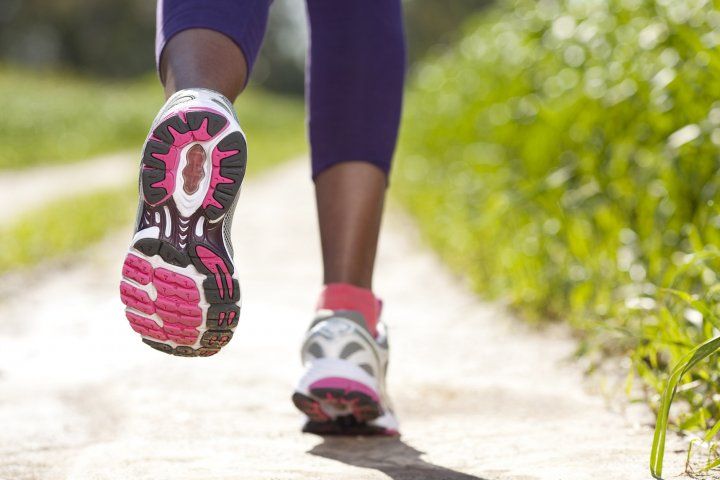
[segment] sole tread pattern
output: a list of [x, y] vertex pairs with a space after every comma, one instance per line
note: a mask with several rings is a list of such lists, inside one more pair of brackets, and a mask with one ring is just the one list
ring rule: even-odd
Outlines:
[[[383, 410], [376, 393], [372, 389], [352, 380], [337, 377], [333, 377], [317, 381], [310, 385], [308, 395], [298, 392], [293, 393], [292, 400], [296, 407], [307, 416], [308, 420], [303, 428], [304, 432], [322, 435], [395, 435], [397, 432], [369, 423], [383, 415]], [[328, 412], [334, 412], [333, 416]]]
[[202, 312], [198, 305], [200, 295], [194, 281], [190, 278], [163, 268], [153, 269], [151, 263], [135, 255], [130, 254], [126, 257], [125, 265], [143, 265], [144, 270], [151, 270], [145, 275], [156, 289], [157, 297], [153, 301], [147, 292], [124, 281], [121, 282], [120, 292], [123, 303], [129, 308], [148, 315], [156, 314], [162, 323], [157, 323], [155, 319], [143, 316], [136, 312], [128, 311], [126, 315], [133, 329], [139, 333], [157, 340], [171, 340], [181, 345], [193, 345], [201, 333], [196, 329], [203, 323]]
[[364, 401], [354, 395], [348, 400], [346, 393], [319, 391], [311, 391], [309, 396], [296, 391], [292, 397], [293, 404], [308, 418], [303, 427], [302, 432], [325, 436], [355, 436], [359, 435], [366, 436], [378, 435], [387, 436], [398, 435], [396, 431], [387, 429], [381, 426], [371, 424], [370, 421], [378, 417], [373, 411], [379, 409], [379, 404], [372, 408], [366, 403], [367, 410], [363, 407], [354, 409], [352, 414], [331, 416], [323, 409], [323, 402], [327, 402], [329, 394], [334, 404], [343, 403], [362, 405]]
[[[157, 233], [134, 242], [123, 266], [123, 280], [120, 287], [122, 300], [127, 307], [126, 316], [132, 328], [142, 335], [144, 343], [162, 352], [180, 356], [211, 356], [230, 341], [239, 318], [240, 287], [237, 280], [233, 278], [234, 267], [225, 246], [221, 220], [234, 205], [245, 172], [246, 156], [246, 143], [241, 131], [225, 132], [230, 123], [225, 115], [210, 109], [192, 108], [177, 112], [162, 120], [151, 132], [142, 155], [141, 170], [142, 209], [138, 230], [154, 227]], [[181, 194], [193, 195], [202, 181], [206, 192], [189, 211], [185, 206], [182, 215], [173, 197], [178, 186], [188, 179]], [[178, 172], [185, 160], [183, 173]]]

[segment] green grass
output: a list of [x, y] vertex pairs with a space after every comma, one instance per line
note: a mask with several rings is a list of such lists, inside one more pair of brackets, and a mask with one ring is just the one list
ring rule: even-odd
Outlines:
[[58, 163], [82, 160], [98, 154], [120, 150], [135, 149], [139, 151], [149, 125], [162, 102], [162, 91], [158, 83], [150, 78], [124, 83], [94, 80], [69, 74], [51, 72], [41, 73], [5, 67], [0, 69], [0, 90], [3, 100], [3, 113], [0, 117], [0, 169], [19, 169], [47, 163]]
[[[582, 335], [580, 353], [628, 356], [633, 369], [627, 379], [655, 410], [674, 364], [682, 368], [693, 348], [718, 335], [720, 307], [720, 217], [718, 164], [720, 139], [720, 39], [717, 34], [720, 17], [712, 2], [628, 0], [554, 1], [517, 0], [503, 2], [493, 12], [470, 21], [456, 47], [419, 65], [408, 97], [400, 159], [393, 185], [398, 195], [418, 220], [426, 238], [456, 270], [470, 277], [476, 290], [486, 296], [506, 298], [524, 317], [537, 322], [564, 318]], [[713, 355], [676, 379], [693, 386], [676, 391], [676, 406], [668, 417], [675, 428], [686, 431], [710, 431], [720, 417], [720, 360]]]
[[[162, 93], [154, 77], [123, 84], [107, 84], [66, 74], [40, 74], [3, 68], [0, 72], [0, 92], [5, 92], [7, 114], [0, 115], [0, 169], [16, 169], [44, 164], [82, 160], [93, 155], [129, 148], [139, 153], [150, 123], [163, 102]], [[74, 252], [99, 240], [113, 229], [129, 229], [136, 211], [137, 185], [61, 199], [27, 214], [18, 221], [0, 229], [0, 274]], [[235, 105], [248, 138], [249, 148], [248, 175], [252, 175], [287, 159], [306, 153], [302, 99], [277, 95], [257, 90], [248, 90]]]
[[[99, 154], [123, 150], [139, 151], [151, 122], [163, 102], [162, 89], [154, 75], [128, 82], [114, 82], [77, 76], [70, 73], [40, 72], [0, 66], [0, 93], [3, 99], [3, 113], [0, 117], [0, 169], [19, 169], [43, 164], [79, 161]], [[249, 171], [255, 170], [255, 164], [276, 163], [289, 156], [304, 153], [304, 128], [302, 99], [278, 95], [250, 89], [236, 103], [242, 124], [248, 134], [251, 152]]]
[[18, 221], [0, 229], [0, 275], [14, 269], [31, 266], [67, 253], [72, 253], [100, 240], [111, 230], [121, 228], [127, 229], [129, 236], [131, 222], [135, 215], [137, 203], [137, 186], [129, 186], [101, 192], [75, 196], [58, 200], [27, 215]]
[[307, 144], [305, 134], [304, 111], [302, 98], [284, 96], [265, 92], [260, 90], [249, 90], [242, 95], [235, 104], [236, 110], [240, 119], [242, 127], [248, 138], [248, 175], [300, 155], [307, 154]]

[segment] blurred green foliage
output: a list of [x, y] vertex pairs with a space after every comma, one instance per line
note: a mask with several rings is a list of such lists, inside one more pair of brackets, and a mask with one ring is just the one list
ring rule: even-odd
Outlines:
[[[81, 73], [108, 78], [132, 78], [154, 70], [155, 0], [130, 0], [123, 2], [111, 0], [2, 0], [0, 11], [0, 62], [39, 68], [67, 68]], [[253, 72], [252, 82], [272, 91], [302, 94], [304, 85], [304, 52], [307, 41], [304, 0], [273, 0], [267, 33]], [[439, 2], [435, 0], [404, 0], [405, 20], [411, 63], [421, 58], [429, 51], [446, 46], [458, 34], [458, 27], [467, 16], [490, 4], [493, 0], [454, 0], [450, 2]]]
[[[0, 62], [38, 68], [66, 68], [83, 74], [107, 78], [133, 78], [155, 70], [155, 54], [156, 2], [152, 0], [131, 0], [120, 2], [113, 0], [3, 0], [0, 5]], [[303, 2], [294, 0], [275, 0], [273, 4], [268, 32], [259, 60], [260, 72], [252, 80], [270, 90], [297, 93], [303, 93], [303, 57], [297, 54], [298, 44], [303, 48], [305, 34], [297, 28], [297, 16], [303, 13]]]
[[[152, 76], [128, 82], [107, 82], [75, 75], [46, 72], [42, 73], [21, 69], [0, 67], [0, 94], [4, 100], [3, 113], [0, 117], [0, 169], [23, 168], [41, 164], [83, 160], [93, 155], [130, 149], [140, 151], [151, 121], [163, 102], [163, 93], [158, 81]], [[235, 103], [242, 123], [246, 128], [253, 150], [260, 152], [257, 162], [274, 163], [305, 151], [303, 99], [250, 89]], [[277, 130], [283, 130], [283, 142], [277, 142]], [[250, 170], [256, 159], [251, 157]]]
[[81, 251], [83, 247], [101, 240], [112, 230], [125, 227], [130, 235], [130, 224], [136, 212], [137, 186], [133, 184], [126, 187], [62, 198], [37, 209], [19, 220], [0, 228], [0, 275], [14, 269], [35, 265], [63, 254], [69, 254]]
[[[455, 47], [420, 64], [408, 99], [399, 165], [395, 177], [395, 190], [419, 221], [425, 236], [457, 270], [469, 276], [480, 293], [504, 297], [530, 320], [565, 318], [583, 334], [582, 352], [628, 355], [651, 405], [656, 406], [669, 368], [695, 346], [719, 333], [720, 210], [718, 206], [720, 125], [720, 14], [715, 3], [702, 0], [515, 0], [506, 2], [468, 23]], [[715, 355], [683, 377], [693, 383], [677, 393], [683, 407], [672, 418], [681, 430], [708, 430], [720, 417], [720, 365]]]
[[47, 68], [69, 67], [81, 72], [98, 74], [108, 77], [129, 77], [148, 72], [154, 67], [155, 2], [147, 0], [128, 0], [121, 2], [113, 0], [2, 0], [0, 11], [0, 56], [4, 61]]
[[129, 82], [103, 82], [68, 73], [40, 72], [6, 67], [0, 69], [0, 94], [4, 100], [3, 113], [0, 117], [0, 169], [29, 167], [42, 163], [56, 163], [81, 160], [93, 155], [131, 148], [140, 149], [155, 110], [162, 105], [163, 94], [158, 82], [148, 77], [142, 80]]
[[461, 36], [461, 31], [460, 27], [468, 17], [483, 10], [494, 3], [494, 0], [454, 0], [447, 2], [440, 2], [436, 0], [405, 0], [403, 3], [404, 19], [409, 61], [412, 66], [432, 52], [440, 52], [449, 46]]

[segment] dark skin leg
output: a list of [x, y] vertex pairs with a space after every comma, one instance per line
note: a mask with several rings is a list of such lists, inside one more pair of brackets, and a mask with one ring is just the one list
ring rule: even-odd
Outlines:
[[[386, 174], [370, 163], [359, 161], [339, 163], [322, 172], [315, 180], [316, 198], [320, 228], [324, 268], [324, 283], [346, 283], [365, 288], [371, 289], [374, 264], [387, 182]], [[244, 55], [237, 45], [223, 34], [208, 29], [190, 29], [175, 35], [165, 47], [160, 64], [160, 72], [167, 98], [179, 90], [187, 88], [207, 88], [220, 92], [233, 102], [244, 88], [248, 72]]]
[[183, 31], [172, 37], [165, 47], [160, 62], [160, 73], [167, 98], [179, 90], [190, 88], [208, 88], [221, 93], [233, 103], [244, 88], [248, 72], [245, 58], [239, 47], [225, 35], [208, 29], [191, 29]]
[[388, 177], [377, 167], [367, 162], [353, 161], [336, 164], [321, 173], [315, 179], [316, 198], [320, 228], [324, 268], [324, 283], [347, 283], [372, 290], [373, 272]]

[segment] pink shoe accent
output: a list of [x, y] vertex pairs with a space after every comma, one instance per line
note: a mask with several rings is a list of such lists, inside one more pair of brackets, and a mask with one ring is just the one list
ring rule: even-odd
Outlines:
[[[175, 146], [171, 146], [169, 150], [166, 154], [154, 153], [152, 154], [153, 158], [157, 159], [165, 164], [165, 175], [163, 179], [151, 185], [152, 187], [166, 189], [167, 194], [164, 198], [151, 205], [156, 205], [163, 202], [171, 196], [174, 191], [176, 170], [179, 162], [179, 158], [180, 150]], [[143, 169], [147, 169], [149, 168], [143, 165]]]
[[160, 326], [155, 323], [152, 319], [146, 318], [131, 312], [126, 312], [126, 316], [133, 330], [143, 335], [160, 340], [168, 340], [167, 336]]
[[[177, 132], [172, 126], [167, 127], [168, 132], [170, 132], [174, 139], [172, 145], [178, 148], [183, 147], [193, 141], [193, 132], [189, 131], [184, 133]], [[185, 121], [186, 121], [184, 113], [180, 111], [180, 117]]]
[[225, 321], [228, 326], [232, 325], [233, 322], [236, 316], [236, 312], [234, 311], [230, 311], [228, 312], [221, 312], [219, 313], [219, 317], [217, 323], [218, 327], [222, 325]]
[[233, 180], [223, 177], [220, 172], [222, 160], [239, 153], [239, 150], [220, 151], [216, 146], [212, 153], [212, 173], [209, 187], [202, 205], [205, 208], [211, 205], [219, 208], [223, 208], [221, 204], [214, 199], [214, 192], [218, 185], [222, 184], [233, 183]]
[[176, 301], [167, 297], [158, 296], [155, 304], [157, 313], [164, 322], [175, 322], [192, 327], [199, 326], [202, 322], [202, 310], [195, 304], [184, 303], [180, 301]]
[[309, 388], [311, 391], [315, 389], [338, 389], [342, 390], [346, 393], [356, 392], [360, 392], [366, 395], [376, 402], [380, 403], [379, 395], [371, 388], [359, 382], [350, 379], [339, 377], [326, 377], [311, 384]]
[[381, 309], [381, 303], [371, 290], [344, 283], [332, 283], [326, 285], [319, 298], [316, 309], [339, 310], [347, 310], [359, 312], [363, 315], [369, 331], [375, 338], [377, 335], [377, 324]]
[[[208, 133], [208, 120], [206, 117], [199, 128], [193, 132], [193, 137], [195, 141], [205, 141], [209, 140], [214, 137]], [[222, 129], [219, 133], [223, 131], [227, 127], [227, 123]], [[215, 111], [214, 111], [214, 113], [220, 113]], [[203, 111], [202, 109], [197, 111]]]
[[231, 334], [227, 332], [219, 331], [212, 331], [204, 333], [203, 340], [214, 346], [222, 347], [228, 344], [231, 338]]
[[298, 409], [304, 413], [311, 421], [318, 422], [328, 422], [332, 420], [330, 416], [322, 409], [320, 402], [310, 397], [300, 394], [295, 394], [293, 397], [293, 401]]
[[180, 345], [193, 345], [196, 341], [198, 335], [190, 336], [183, 336], [171, 334], [167, 334], [168, 338], [176, 343]]
[[200, 298], [197, 288], [192, 289], [184, 289], [170, 283], [163, 282], [156, 277], [153, 281], [153, 284], [156, 288], [159, 294], [167, 297], [174, 296], [187, 302], [196, 303], [198, 302]]
[[133, 330], [143, 335], [159, 340], [171, 340], [182, 345], [193, 345], [199, 337], [199, 332], [196, 328], [203, 324], [203, 313], [198, 305], [200, 297], [197, 285], [193, 279], [167, 269], [159, 268], [153, 271], [151, 263], [130, 253], [124, 263], [123, 272], [124, 276], [144, 284], [152, 283], [158, 293], [156, 300], [152, 301], [147, 292], [124, 281], [120, 283], [121, 298], [124, 304], [147, 315], [157, 314], [163, 322], [162, 326], [158, 325], [155, 320], [138, 315], [133, 312], [125, 312]]
[[167, 297], [174, 296], [189, 303], [197, 303], [200, 299], [199, 293], [194, 281], [189, 278], [162, 268], [158, 268], [155, 272], [155, 276], [153, 280], [153, 284], [156, 288], [159, 294]]
[[168, 283], [173, 283], [184, 289], [193, 289], [197, 290], [196, 284], [192, 279], [188, 277], [171, 271], [161, 267], [156, 269], [154, 277]]
[[225, 298], [225, 288], [223, 285], [221, 275], [224, 275], [227, 285], [227, 289], [229, 293], [228, 298], [232, 297], [234, 288], [231, 274], [228, 269], [223, 260], [206, 247], [200, 245], [196, 247], [196, 252], [201, 261], [209, 271], [214, 274], [220, 298]]
[[155, 307], [153, 303], [146, 292], [133, 286], [128, 283], [123, 281], [120, 285], [120, 293], [122, 302], [129, 307], [133, 308], [147, 314], [151, 314], [155, 312]]
[[123, 276], [135, 281], [142, 285], [148, 285], [152, 279], [152, 274], [153, 270], [151, 264], [145, 260], [133, 255], [128, 255], [125, 260], [122, 271]]
[[197, 331], [193, 328], [189, 328], [179, 324], [169, 323], [164, 323], [163, 330], [168, 334], [182, 336], [192, 338], [197, 338]]

